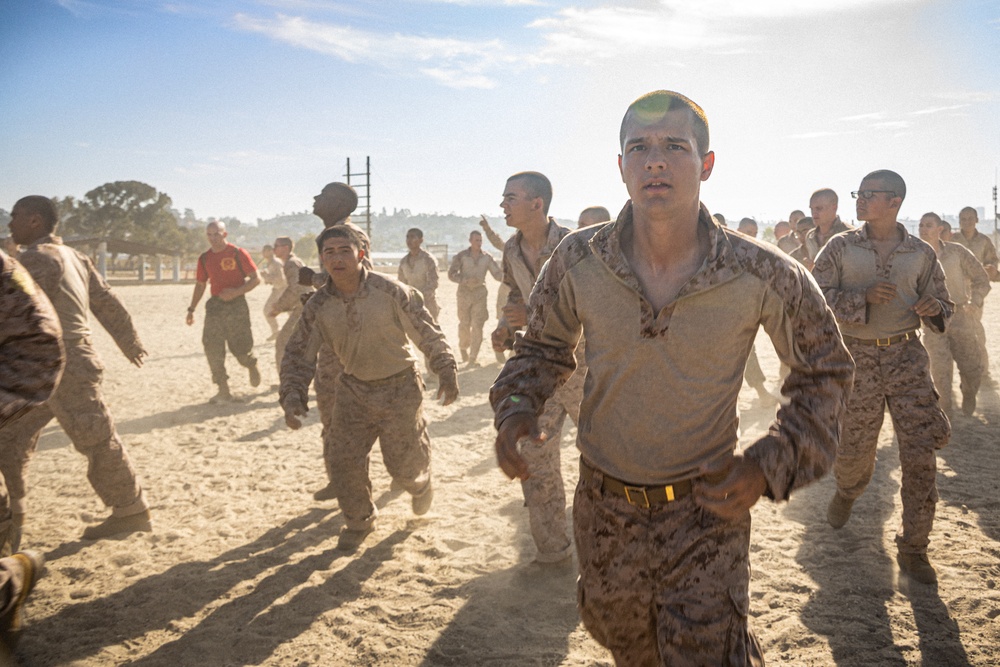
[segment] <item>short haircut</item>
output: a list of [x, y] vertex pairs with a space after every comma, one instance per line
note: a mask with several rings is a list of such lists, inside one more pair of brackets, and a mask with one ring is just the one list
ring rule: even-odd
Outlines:
[[884, 183], [886, 187], [902, 200], [906, 197], [906, 186], [902, 177], [897, 173], [893, 171], [884, 169], [874, 171], [866, 175], [863, 180], [878, 180]]
[[421, 229], [417, 228], [411, 228], [406, 231], [406, 236], [414, 235], [420, 238], [423, 238], [423, 233]]
[[726, 227], [726, 219], [724, 215], [720, 213], [716, 213], [711, 216], [721, 225]]
[[839, 198], [836, 192], [830, 188], [823, 188], [815, 191], [810, 197], [810, 203], [815, 198], [819, 197], [829, 199], [836, 206], [839, 202]]
[[738, 224], [738, 228], [744, 226], [751, 225], [758, 228], [758, 224], [756, 220], [750, 217], [743, 217]]
[[931, 212], [927, 212], [921, 216], [921, 219], [929, 217], [935, 220], [937, 225], [940, 226], [944, 224], [942, 218], [937, 213]]
[[516, 180], [522, 182], [529, 195], [533, 198], [541, 198], [543, 201], [543, 213], [547, 216], [553, 195], [552, 184], [547, 177], [539, 172], [533, 171], [523, 171], [515, 174], [507, 178], [508, 182]]
[[965, 206], [959, 213], [960, 217], [964, 213], [972, 213], [978, 221], [978, 213], [975, 208], [970, 206]]
[[30, 215], [39, 215], [42, 219], [46, 226], [46, 231], [50, 233], [54, 232], [58, 222], [58, 216], [56, 208], [52, 200], [44, 196], [38, 195], [30, 195], [20, 199], [15, 203], [15, 207], [19, 207]]
[[226, 223], [222, 221], [214, 220], [206, 223], [206, 231], [210, 227], [214, 226], [221, 231], [226, 231]]
[[801, 217], [805, 217], [804, 211], [797, 209], [791, 212], [789, 217], [791, 218], [796, 216], [796, 214], [801, 218]]
[[470, 238], [473, 236], [477, 236], [482, 237], [482, 233], [478, 230], [474, 230], [470, 232]]
[[624, 152], [624, 145], [627, 121], [633, 115], [639, 116], [646, 123], [652, 122], [673, 110], [684, 109], [688, 110], [691, 114], [698, 151], [703, 157], [710, 151], [710, 135], [707, 117], [703, 109], [693, 101], [681, 94], [673, 91], [660, 90], [645, 94], [634, 101], [630, 104], [623, 117], [620, 130], [620, 147]]
[[272, 250], [273, 252], [273, 248], [272, 245], [268, 244], [265, 244], [262, 248], [262, 253], [263, 251]]
[[803, 232], [808, 231], [815, 228], [815, 222], [811, 216], [805, 216], [796, 223], [796, 232]]
[[276, 237], [274, 244], [276, 246], [280, 246], [278, 245], [285, 246], [294, 247], [294, 243], [290, 237], [285, 236], [281, 237]]
[[316, 238], [316, 244], [321, 257], [325, 241], [331, 238], [343, 238], [348, 240], [350, 244], [358, 250], [363, 250], [364, 246], [360, 235], [353, 229], [346, 225], [333, 225], [324, 229]]
[[952, 231], [952, 227], [950, 223], [949, 222], [942, 219], [941, 221], [941, 225], [945, 230], [949, 232]]
[[606, 207], [600, 206], [591, 206], [586, 208], [581, 212], [579, 217], [594, 217], [598, 222], [610, 220], [610, 213]]
[[788, 221], [780, 220], [782, 221], [777, 222], [774, 227], [774, 231], [776, 232], [781, 229], [786, 229], [791, 230], [791, 227]]

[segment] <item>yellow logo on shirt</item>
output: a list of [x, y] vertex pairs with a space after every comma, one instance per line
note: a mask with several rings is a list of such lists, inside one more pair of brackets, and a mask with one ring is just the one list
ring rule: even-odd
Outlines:
[[220, 265], [222, 270], [227, 271], [231, 271], [235, 270], [237, 266], [235, 258], [222, 258]]

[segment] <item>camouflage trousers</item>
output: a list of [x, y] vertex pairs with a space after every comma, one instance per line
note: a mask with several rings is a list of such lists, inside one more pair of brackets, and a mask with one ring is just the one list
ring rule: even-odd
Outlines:
[[574, 424], [578, 423], [580, 406], [586, 369], [578, 369], [570, 378], [546, 403], [538, 422], [539, 431], [547, 437], [540, 444], [527, 437], [519, 441], [519, 450], [527, 464], [530, 476], [521, 482], [525, 503], [528, 510], [530, 530], [541, 561], [555, 561], [569, 555], [571, 551], [571, 542], [567, 534], [566, 495], [561, 469], [561, 435], [566, 416], [570, 417]]
[[974, 396], [978, 393], [983, 372], [983, 362], [976, 333], [977, 321], [967, 310], [959, 308], [949, 323], [946, 331], [942, 334], [923, 328], [923, 341], [929, 357], [931, 375], [935, 386], [940, 396], [940, 405], [947, 414], [952, 411], [952, 392], [954, 368], [957, 365], [959, 371], [961, 392], [963, 396]]
[[436, 322], [440, 313], [440, 307], [436, 299], [436, 290], [429, 290], [426, 292], [422, 292], [425, 307], [434, 319]]
[[344, 373], [340, 376], [330, 428], [324, 433], [325, 449], [336, 463], [332, 468], [331, 482], [334, 486], [347, 528], [358, 530], [367, 528], [373, 523], [378, 513], [372, 499], [372, 489], [369, 473], [370, 450], [378, 438], [386, 471], [410, 493], [419, 495], [430, 481], [430, 441], [422, 411], [423, 383], [415, 369], [409, 370], [382, 380], [366, 382]]
[[302, 315], [302, 306], [298, 306], [288, 312], [288, 318], [283, 325], [275, 340], [275, 358], [277, 367], [280, 372], [281, 362], [284, 356], [285, 349]]
[[213, 383], [221, 385], [228, 380], [225, 364], [226, 345], [242, 366], [249, 368], [256, 365], [257, 361], [253, 351], [253, 340], [247, 301], [242, 297], [227, 302], [213, 296], [206, 302], [204, 327], [202, 341], [212, 376]]
[[856, 365], [853, 393], [850, 397], [834, 466], [838, 492], [845, 498], [854, 500], [864, 492], [874, 472], [878, 438], [887, 405], [897, 437], [901, 469], [902, 525], [895, 537], [900, 552], [924, 553], [928, 544], [938, 497], [936, 489], [936, 450], [947, 445], [950, 435], [950, 423], [938, 403], [938, 396], [930, 377], [928, 355], [918, 338], [884, 347], [856, 343], [847, 338], [846, 343]]
[[750, 565], [749, 552], [751, 521], [749, 511], [740, 520], [728, 521], [698, 507], [690, 494], [673, 502], [643, 508], [629, 504], [624, 497], [602, 491], [603, 474], [596, 470], [591, 480], [578, 483], [573, 506], [574, 532], [579, 563], [578, 606], [583, 624], [596, 641], [610, 650], [617, 665], [689, 667], [712, 665], [743, 666], [764, 664], [762, 650], [748, 625]]
[[63, 376], [55, 392], [47, 403], [24, 413], [0, 429], [0, 472], [6, 481], [13, 513], [26, 513], [27, 470], [31, 456], [35, 450], [40, 432], [54, 416], [71, 440], [75, 448], [88, 458], [88, 480], [105, 505], [112, 507], [114, 515], [125, 516], [143, 511], [148, 508], [131, 461], [115, 428], [112, 417], [101, 395], [102, 365], [88, 338], [65, 341], [67, 362]]
[[330, 430], [340, 377], [343, 372], [343, 367], [334, 351], [327, 344], [321, 344], [317, 356], [317, 368], [314, 380], [314, 386], [317, 409], [322, 423], [323, 455], [324, 463], [328, 478], [332, 483], [333, 477], [333, 468], [335, 461], [329, 447], [326, 435]]
[[980, 352], [980, 356], [983, 369], [983, 375], [990, 375], [989, 366], [989, 358], [986, 343], [986, 334], [984, 326], [982, 322], [983, 308], [976, 308], [971, 314], [974, 320], [973, 325], [977, 342]]
[[470, 360], [475, 361], [478, 355], [483, 339], [483, 327], [489, 318], [487, 298], [488, 294], [486, 285], [481, 285], [474, 288], [459, 287], [457, 291], [458, 327], [459, 348], [464, 356], [467, 352]]

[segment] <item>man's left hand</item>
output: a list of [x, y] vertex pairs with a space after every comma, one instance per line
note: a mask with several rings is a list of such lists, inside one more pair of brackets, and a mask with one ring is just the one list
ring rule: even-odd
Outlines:
[[695, 482], [694, 495], [697, 504], [725, 519], [734, 520], [746, 513], [757, 501], [767, 489], [767, 481], [758, 464], [739, 455], [734, 454], [724, 461], [701, 471], [702, 476]]
[[459, 390], [456, 371], [453, 367], [448, 370], [442, 372], [439, 376], [439, 388], [437, 394], [437, 399], [442, 400], [441, 405], [446, 406], [451, 404], [459, 397]]
[[502, 312], [507, 323], [510, 327], [519, 328], [527, 325], [528, 315], [527, 307], [523, 304], [509, 304], [502, 307]]
[[911, 308], [918, 316], [925, 317], [932, 317], [938, 315], [942, 312], [942, 308], [940, 302], [935, 298], [929, 295], [923, 295]]
[[237, 298], [243, 294], [238, 288], [225, 288], [217, 295], [221, 300], [227, 302], [231, 301]]

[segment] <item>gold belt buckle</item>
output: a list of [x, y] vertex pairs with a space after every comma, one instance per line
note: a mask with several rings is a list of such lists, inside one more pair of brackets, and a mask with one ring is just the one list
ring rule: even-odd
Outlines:
[[664, 487], [666, 496], [667, 502], [674, 502], [675, 498], [673, 487], [672, 485], [668, 485]]
[[[625, 494], [627, 501], [629, 504], [646, 508], [650, 507], [648, 496], [645, 487], [624, 485]], [[641, 492], [641, 504], [639, 501], [639, 495]], [[635, 499], [633, 499], [632, 494], [635, 494]]]
[[[880, 347], [883, 346], [890, 346], [891, 342], [891, 337], [886, 337], [888, 338], [882, 339], [876, 338], [875, 344]], [[885, 341], [884, 343], [881, 341]]]

